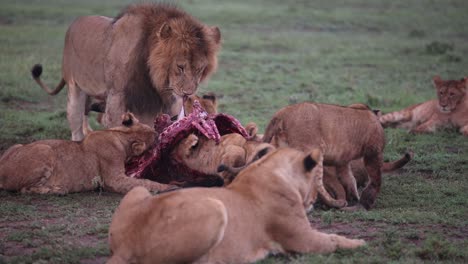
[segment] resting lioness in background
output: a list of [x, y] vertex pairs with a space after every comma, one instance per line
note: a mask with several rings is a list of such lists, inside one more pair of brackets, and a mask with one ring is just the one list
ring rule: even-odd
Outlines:
[[[363, 104], [357, 104], [346, 107], [334, 105], [305, 102], [285, 107], [280, 110], [273, 116], [266, 129], [263, 140], [277, 147], [288, 146], [307, 152], [315, 148], [320, 148], [324, 154], [324, 165], [335, 167], [338, 178], [345, 188], [347, 195], [347, 200], [358, 200], [367, 209], [372, 207], [380, 190], [381, 184], [381, 168], [383, 161], [383, 151], [385, 144], [384, 132], [376, 114]], [[360, 197], [357, 188], [356, 182], [351, 170], [350, 161], [363, 158], [370, 181]], [[327, 203], [328, 197], [324, 202], [328, 205], [334, 207]]]
[[349, 239], [335, 234], [328, 234], [312, 229], [305, 210], [315, 202], [318, 192], [324, 191], [321, 180], [322, 172], [322, 156], [319, 150], [314, 150], [307, 154], [290, 148], [284, 148], [268, 154], [263, 158], [253, 163], [241, 172], [227, 188], [189, 188], [153, 196], [143, 188], [135, 188], [124, 197], [113, 216], [109, 231], [109, 240], [112, 256], [107, 263], [249, 263], [262, 259], [270, 253], [287, 252], [312, 253], [323, 253], [332, 252], [340, 248], [355, 248], [366, 243], [362, 240]]
[[44, 193], [61, 194], [93, 190], [100, 186], [105, 190], [121, 193], [126, 193], [134, 187], [142, 186], [152, 191], [166, 190], [172, 186], [146, 180], [130, 178], [125, 175], [124, 162], [131, 157], [140, 155], [153, 144], [156, 134], [154, 130], [148, 126], [140, 123], [132, 114], [128, 113], [122, 116], [122, 125], [111, 129], [93, 132], [86, 136], [82, 142], [78, 142], [63, 140], [43, 140], [25, 145], [17, 144], [8, 149], [0, 159], [0, 189], [15, 190], [27, 193]]
[[380, 121], [384, 127], [398, 127], [405, 128], [414, 133], [429, 133], [434, 132], [441, 128], [457, 128], [464, 136], [468, 136], [468, 98], [466, 95], [468, 87], [468, 76], [458, 80], [443, 80], [438, 76], [433, 77], [433, 83], [436, 88], [437, 95], [437, 99], [413, 105], [399, 111], [388, 113], [380, 117]]

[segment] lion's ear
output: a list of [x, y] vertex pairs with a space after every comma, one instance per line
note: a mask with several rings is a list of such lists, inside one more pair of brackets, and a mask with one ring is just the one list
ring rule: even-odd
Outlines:
[[196, 135], [192, 134], [189, 137], [189, 146], [190, 150], [191, 150], [197, 147], [199, 142], [199, 138]]
[[250, 137], [254, 137], [256, 136], [258, 132], [258, 128], [257, 124], [253, 122], [249, 122], [245, 127], [245, 128], [247, 132]]
[[322, 154], [320, 150], [318, 149], [313, 149], [304, 159], [303, 161], [304, 167], [307, 172], [310, 172], [320, 161], [321, 163], [322, 155]]
[[465, 84], [465, 88], [468, 89], [468, 77], [464, 77], [462, 80]]
[[170, 37], [172, 32], [172, 30], [169, 24], [165, 23], [161, 26], [161, 27], [159, 31], [158, 35], [160, 39], [166, 39]]
[[440, 77], [440, 76], [437, 75], [433, 77], [433, 83], [436, 88], [440, 86], [441, 86], [443, 81], [442, 80]]
[[216, 44], [220, 44], [221, 40], [221, 33], [219, 28], [215, 26], [209, 28], [211, 33], [210, 35], [211, 35]]
[[129, 127], [140, 121], [132, 114], [133, 113], [128, 112], [122, 115], [122, 125]]
[[132, 150], [132, 154], [136, 156], [138, 156], [142, 154], [146, 149], [146, 143], [142, 142], [133, 142], [131, 146]]

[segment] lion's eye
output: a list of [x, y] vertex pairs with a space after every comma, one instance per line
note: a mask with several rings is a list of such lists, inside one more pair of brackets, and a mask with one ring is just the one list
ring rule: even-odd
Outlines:
[[184, 72], [184, 66], [182, 65], [177, 65], [179, 72], [182, 73]]

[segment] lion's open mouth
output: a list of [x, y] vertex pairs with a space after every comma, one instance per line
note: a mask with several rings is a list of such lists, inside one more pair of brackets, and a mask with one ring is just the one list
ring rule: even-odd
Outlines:
[[159, 135], [154, 144], [146, 153], [139, 157], [132, 158], [126, 165], [126, 174], [131, 177], [150, 179], [162, 183], [170, 183], [181, 186], [198, 185], [207, 185], [206, 181], [219, 184], [220, 175], [209, 175], [188, 169], [186, 165], [182, 164], [171, 157], [171, 152], [181, 140], [193, 133], [214, 140], [218, 143], [222, 135], [232, 133], [238, 133], [249, 139], [248, 133], [238, 120], [232, 116], [225, 114], [208, 114], [201, 106], [197, 99], [193, 104], [193, 109], [192, 113], [186, 116], [180, 116], [185, 111], [182, 109], [178, 120], [173, 122], [167, 114], [163, 114], [156, 117], [154, 123], [154, 128]]

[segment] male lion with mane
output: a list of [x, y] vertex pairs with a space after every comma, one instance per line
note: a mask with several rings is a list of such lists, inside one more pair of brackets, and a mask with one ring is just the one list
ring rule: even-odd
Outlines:
[[171, 185], [162, 184], [148, 180], [131, 178], [125, 175], [124, 163], [132, 157], [140, 155], [153, 144], [156, 134], [152, 128], [139, 122], [131, 113], [126, 113], [121, 120], [122, 126], [100, 131], [93, 132], [86, 136], [83, 141], [79, 142], [64, 140], [43, 140], [25, 145], [17, 144], [8, 149], [0, 158], [0, 189], [19, 191], [26, 193], [55, 194], [62, 194], [93, 190], [100, 185], [104, 190], [122, 193], [126, 193], [134, 187], [142, 186], [152, 191], [160, 191], [172, 188]]
[[155, 115], [162, 112], [172, 116], [183, 113], [183, 99], [195, 93], [200, 82], [205, 80], [217, 69], [217, 55], [221, 45], [221, 33], [217, 27], [208, 27], [174, 5], [162, 3], [131, 4], [116, 18], [100, 16], [88, 16], [80, 17], [71, 24], [66, 34], [62, 65], [62, 79], [53, 91], [41, 81], [42, 65], [35, 65], [32, 70], [33, 77], [38, 84], [51, 95], [57, 94], [66, 84], [68, 88], [67, 116], [72, 135], [72, 140], [78, 141], [84, 138], [83, 122], [87, 102], [91, 102], [90, 97], [107, 101], [103, 122], [104, 126], [108, 128], [119, 125], [121, 115], [127, 111], [133, 112], [143, 123], [152, 124]]

